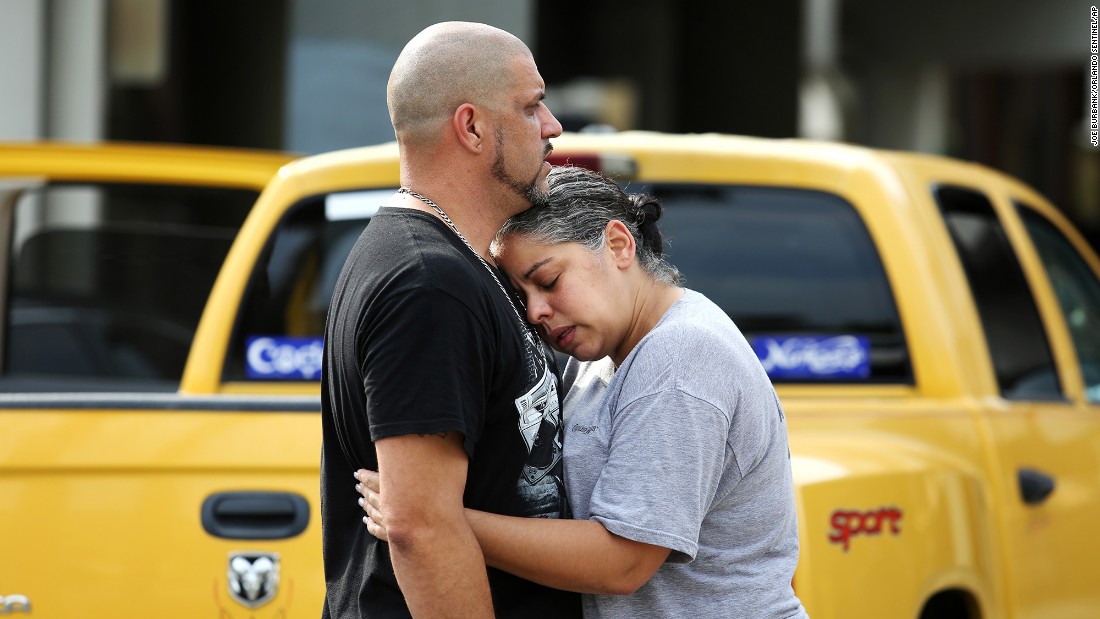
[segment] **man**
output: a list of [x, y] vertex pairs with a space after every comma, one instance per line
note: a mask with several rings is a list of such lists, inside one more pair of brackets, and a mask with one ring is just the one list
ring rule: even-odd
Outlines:
[[[557, 382], [544, 347], [527, 326], [502, 275], [488, 262], [490, 241], [507, 217], [527, 209], [547, 188], [549, 139], [559, 135], [562, 127], [542, 102], [545, 86], [528, 48], [513, 35], [484, 24], [449, 22], [428, 27], [407, 44], [393, 67], [386, 91], [399, 148], [402, 187], [375, 216], [347, 259], [329, 309], [322, 384], [323, 438], [321, 477], [323, 544], [327, 590], [324, 617], [396, 616], [461, 617], [518, 616], [579, 617], [578, 596], [546, 588], [487, 567], [463, 513], [464, 506], [510, 515], [559, 518], [568, 516], [561, 478], [561, 424]], [[379, 470], [388, 515], [389, 545], [377, 542], [362, 525], [352, 473], [361, 467]]]

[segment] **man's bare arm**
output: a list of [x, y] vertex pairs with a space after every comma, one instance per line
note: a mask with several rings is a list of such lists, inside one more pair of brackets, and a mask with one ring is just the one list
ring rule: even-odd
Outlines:
[[382, 501], [386, 509], [391, 558], [397, 579], [413, 617], [493, 617], [493, 610], [483, 555], [464, 515], [462, 502], [469, 460], [462, 446], [463, 436], [457, 432], [443, 436], [435, 435], [422, 436], [410, 435], [383, 439], [376, 442]]

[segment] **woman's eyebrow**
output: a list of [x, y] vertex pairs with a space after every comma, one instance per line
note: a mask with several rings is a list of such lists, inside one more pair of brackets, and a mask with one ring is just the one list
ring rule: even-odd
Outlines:
[[524, 281], [525, 280], [529, 279], [532, 274], [538, 269], [542, 266], [554, 259], [553, 256], [551, 256], [535, 263], [523, 276]]

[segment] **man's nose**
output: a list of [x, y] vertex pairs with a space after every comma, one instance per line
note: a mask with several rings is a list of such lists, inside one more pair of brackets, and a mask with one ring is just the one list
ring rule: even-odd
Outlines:
[[545, 138], [551, 138], [560, 136], [562, 132], [562, 126], [550, 110], [544, 105], [543, 108], [545, 110], [542, 125], [542, 136]]

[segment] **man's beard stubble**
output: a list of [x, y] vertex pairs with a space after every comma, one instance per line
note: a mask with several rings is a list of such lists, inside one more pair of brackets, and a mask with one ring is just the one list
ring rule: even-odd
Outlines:
[[[517, 179], [509, 174], [505, 168], [503, 150], [505, 138], [503, 130], [498, 127], [495, 131], [495, 138], [497, 150], [497, 156], [492, 165], [492, 173], [495, 178], [518, 194], [531, 206], [544, 206], [548, 201], [548, 192], [540, 190], [537, 186], [538, 180], [541, 173], [541, 163], [533, 178], [526, 182]], [[544, 159], [552, 152], [553, 148], [551, 144], [547, 143]]]

